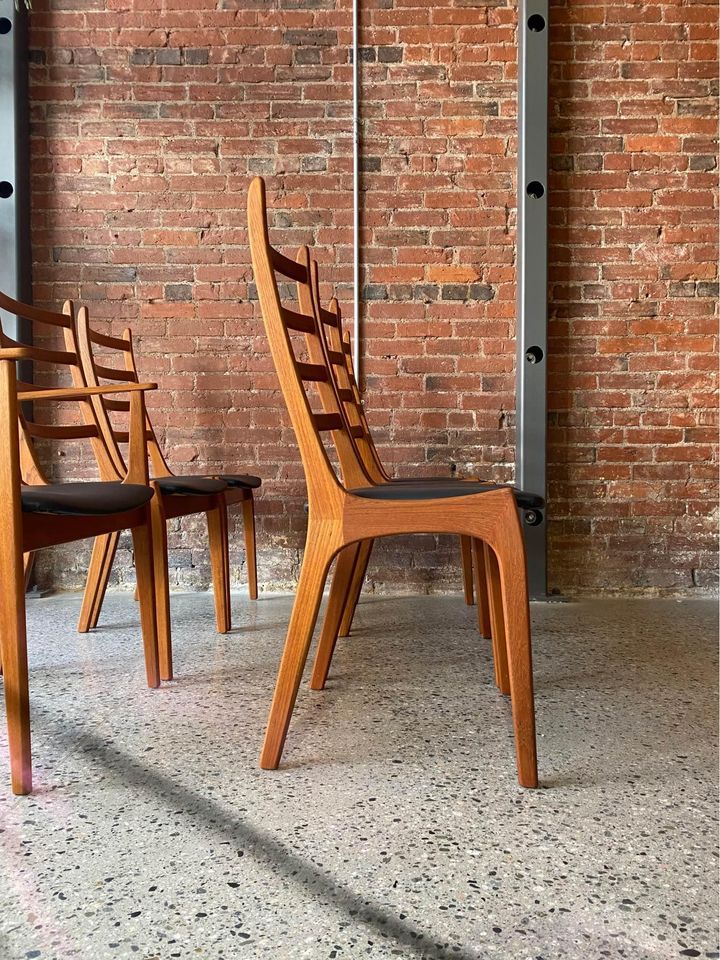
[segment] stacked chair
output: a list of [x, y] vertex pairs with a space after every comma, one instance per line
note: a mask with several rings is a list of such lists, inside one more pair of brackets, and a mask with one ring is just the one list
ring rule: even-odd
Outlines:
[[[321, 327], [341, 328], [338, 310], [323, 311], [318, 303], [308, 251], [303, 249], [295, 261], [270, 246], [264, 182], [258, 177], [251, 184], [248, 200], [249, 235], [254, 275], [271, 352], [300, 451], [306, 479], [309, 506], [307, 538], [300, 577], [278, 675], [260, 761], [263, 768], [274, 769], [279, 765], [329, 569], [336, 557], [336, 567], [311, 682], [314, 687], [322, 686], [347, 603], [362, 545], [379, 537], [415, 533], [448, 533], [466, 537], [486, 546], [495, 559], [497, 589], [491, 593], [502, 628], [503, 651], [512, 703], [519, 783], [528, 787], [537, 787], [537, 772], [528, 595], [524, 543], [518, 513], [518, 497], [531, 504], [534, 499], [507, 486], [471, 481], [380, 482], [369, 473], [361, 453], [363, 425], [351, 422], [346, 405], [355, 401], [338, 386], [337, 372], [348, 369], [344, 351], [329, 348]], [[279, 284], [294, 280], [299, 290], [296, 309], [282, 303]], [[336, 474], [324, 440], [330, 433], [340, 462], [341, 478]]]
[[[147, 413], [143, 394], [156, 385], [139, 382], [130, 332], [113, 338], [92, 329], [86, 308], [81, 308], [76, 319], [73, 304], [67, 301], [61, 314], [38, 309], [0, 295], [0, 308], [31, 323], [35, 341], [40, 330], [53, 328], [63, 334], [65, 350], [19, 344], [0, 331], [0, 495], [5, 505], [0, 524], [0, 574], [5, 600], [0, 617], [0, 647], [9, 735], [12, 790], [23, 795], [32, 789], [28, 679], [25, 620], [25, 582], [33, 552], [44, 547], [93, 537], [95, 541], [80, 621], [81, 632], [96, 625], [121, 530], [132, 530], [148, 685], [156, 688], [161, 680], [173, 678], [167, 559], [166, 519], [201, 512], [207, 513], [218, 631], [230, 630], [230, 583], [228, 553], [227, 505], [241, 502], [244, 514], [251, 597], [257, 597], [253, 490], [260, 486], [260, 478], [244, 474], [213, 476], [175, 476], [167, 466]], [[48, 483], [34, 445], [35, 440], [90, 440], [100, 476], [99, 482]], [[28, 419], [27, 408], [29, 401], [74, 403], [78, 422], [45, 424]], [[17, 379], [16, 362], [46, 365], [53, 383], [66, 375], [72, 386], [46, 389]], [[113, 354], [121, 358], [122, 365], [108, 365]], [[114, 425], [110, 418], [121, 416], [129, 422]], [[95, 357], [97, 347], [104, 351], [102, 364]], [[155, 475], [149, 478], [148, 457]]]

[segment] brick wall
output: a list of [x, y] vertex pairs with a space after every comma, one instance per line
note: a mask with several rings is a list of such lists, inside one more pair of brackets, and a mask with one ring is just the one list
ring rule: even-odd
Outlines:
[[[70, 297], [85, 301], [104, 330], [134, 327], [144, 375], [162, 382], [151, 412], [179, 470], [254, 468], [266, 481], [258, 506], [262, 581], [268, 586], [289, 585], [297, 573], [304, 523], [301, 471], [253, 299], [244, 214], [248, 178], [259, 172], [269, 177], [274, 242], [291, 250], [310, 241], [350, 313], [351, 277], [350, 5], [347, 0], [245, 0], [241, 3], [171, 0], [159, 11], [136, 1], [67, 0], [31, 13], [34, 299], [49, 304]], [[551, 585], [565, 592], [706, 591], [713, 583], [716, 293], [715, 3], [560, 0], [551, 11], [551, 236], [550, 475]], [[516, 5], [499, 0], [363, 0], [363, 224], [365, 367], [369, 417], [388, 463], [406, 474], [452, 470], [506, 480], [512, 477], [514, 410], [516, 83]], [[459, 585], [452, 541], [427, 537], [422, 542], [388, 541], [378, 550], [370, 575], [379, 588], [443, 589]], [[206, 586], [209, 566], [197, 520], [171, 530], [173, 578], [182, 586]], [[74, 549], [45, 558], [38, 575], [65, 587], [80, 584], [86, 558]], [[69, 476], [81, 467], [70, 447], [54, 457], [54, 470]], [[233, 567], [245, 580], [240, 535], [233, 537]], [[126, 548], [116, 576], [130, 577]]]

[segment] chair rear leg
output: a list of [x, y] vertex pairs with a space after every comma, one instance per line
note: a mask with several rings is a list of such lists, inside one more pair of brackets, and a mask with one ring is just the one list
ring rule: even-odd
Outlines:
[[473, 568], [475, 580], [475, 590], [477, 601], [478, 628], [481, 636], [485, 638], [491, 638], [491, 626], [486, 577], [484, 546], [482, 541], [473, 537], [472, 542]]
[[461, 534], [460, 541], [463, 581], [464, 597], [466, 605], [472, 606], [474, 602], [473, 571], [472, 554], [472, 538]]
[[299, 581], [275, 688], [259, 765], [264, 769], [276, 769], [279, 765], [288, 729], [314, 629], [332, 555], [323, 541], [324, 537], [315, 535], [309, 530]]
[[509, 695], [510, 691], [507, 656], [506, 638], [502, 604], [502, 593], [499, 569], [496, 554], [486, 543], [484, 547], [487, 579], [487, 591], [489, 603], [496, 683], [501, 692], [505, 695]]
[[207, 518], [214, 597], [217, 630], [221, 633], [227, 633], [231, 627], [229, 577], [229, 555], [227, 509], [225, 501], [222, 497], [216, 508], [207, 512]]
[[253, 496], [250, 490], [250, 496], [242, 502], [244, 532], [246, 551], [246, 561], [250, 599], [256, 600], [258, 595], [255, 516]]
[[90, 565], [88, 571], [83, 599], [77, 628], [79, 633], [85, 633], [97, 626], [119, 539], [119, 532], [114, 532], [96, 537], [93, 546]]
[[345, 609], [340, 624], [338, 637], [347, 637], [350, 633], [356, 609], [364, 581], [374, 541], [371, 539], [361, 542], [349, 590]]
[[23, 557], [19, 543], [20, 533], [9, 518], [6, 523], [0, 525], [0, 584], [4, 601], [0, 604], [0, 649], [4, 674], [3, 683], [7, 721], [12, 790], [14, 794], [23, 795], [32, 791], [31, 745], [25, 610], [25, 582]]
[[533, 788], [538, 786], [533, 685], [528, 591], [525, 555], [523, 537], [516, 510], [506, 523], [501, 545], [496, 550], [499, 569], [507, 646], [509, 681], [515, 738], [518, 778], [520, 785]]
[[150, 503], [152, 540], [152, 553], [154, 580], [157, 632], [159, 652], [160, 679], [165, 680], [173, 680], [173, 670], [171, 628], [169, 601], [169, 585], [166, 520], [162, 505], [162, 497], [156, 487], [154, 496]]
[[156, 688], [160, 686], [160, 675], [158, 641], [156, 614], [156, 597], [149, 510], [148, 513], [148, 524], [132, 529], [135, 564], [138, 588], [138, 592], [147, 681], [149, 687]]
[[357, 543], [345, 548], [337, 557], [329, 598], [321, 635], [314, 663], [310, 686], [314, 690], [322, 690], [326, 682], [337, 638], [340, 621], [345, 610], [358, 555], [361, 545]]

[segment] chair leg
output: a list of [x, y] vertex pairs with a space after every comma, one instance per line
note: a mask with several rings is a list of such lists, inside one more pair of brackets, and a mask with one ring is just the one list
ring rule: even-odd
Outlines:
[[489, 603], [496, 683], [501, 692], [505, 695], [510, 694], [505, 627], [502, 606], [502, 594], [498, 564], [496, 554], [486, 543], [484, 547], [487, 579], [487, 592]]
[[462, 535], [460, 539], [461, 554], [463, 578], [464, 596], [466, 605], [472, 606], [474, 602], [473, 573], [472, 550], [472, 538]]
[[509, 681], [515, 738], [518, 778], [520, 785], [533, 788], [538, 786], [533, 685], [528, 591], [524, 541], [516, 511], [510, 523], [510, 517], [503, 532], [502, 545], [496, 552], [499, 568], [507, 647]]
[[206, 514], [208, 527], [216, 620], [217, 629], [219, 633], [227, 633], [230, 629], [229, 570], [227, 508], [223, 498], [217, 507]]
[[485, 558], [483, 542], [473, 537], [472, 542], [473, 568], [475, 581], [475, 590], [477, 601], [478, 628], [481, 636], [485, 638], [491, 638], [491, 624], [486, 581]]
[[0, 648], [4, 675], [3, 682], [7, 720], [12, 790], [14, 794], [25, 795], [32, 791], [31, 747], [25, 609], [25, 583], [23, 557], [19, 545], [20, 531], [9, 522], [0, 527], [0, 583], [4, 599], [0, 607]]
[[81, 633], [86, 633], [97, 625], [103, 602], [119, 539], [119, 532], [114, 532], [96, 537], [94, 542], [77, 629]]
[[322, 690], [326, 682], [337, 638], [340, 621], [345, 610], [358, 555], [361, 545], [357, 543], [345, 548], [337, 557], [325, 618], [313, 668], [310, 686], [312, 690]]
[[250, 496], [242, 502], [244, 532], [246, 551], [246, 561], [250, 599], [256, 600], [258, 596], [256, 540], [254, 501], [251, 491]]
[[347, 637], [350, 633], [356, 609], [364, 581], [373, 545], [373, 539], [361, 542], [349, 590], [344, 612], [341, 621], [338, 636], [342, 638]]
[[147, 682], [149, 687], [156, 688], [160, 686], [160, 676], [154, 575], [153, 550], [149, 523], [135, 528], [132, 532], [143, 642], [144, 648]]
[[316, 621], [328, 570], [333, 557], [332, 549], [328, 549], [326, 538], [309, 531], [299, 581], [277, 679], [259, 765], [264, 769], [276, 769], [279, 765], [290, 721]]
[[31, 552], [23, 554], [24, 576], [24, 581], [25, 591], [27, 592], [34, 563], [35, 557], [35, 552]]
[[172, 680], [173, 674], [171, 628], [169, 601], [169, 585], [166, 520], [162, 505], [162, 498], [157, 489], [150, 503], [152, 535], [152, 553], [154, 577], [156, 616], [159, 653], [160, 676], [161, 680]]

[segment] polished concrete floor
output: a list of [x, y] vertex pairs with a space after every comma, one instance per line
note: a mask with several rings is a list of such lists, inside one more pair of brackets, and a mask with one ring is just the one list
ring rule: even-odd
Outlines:
[[[109, 596], [99, 630], [87, 637], [75, 634], [78, 597], [51, 597], [28, 605], [36, 795], [20, 799], [0, 789], [0, 960], [20, 958], [269, 958], [445, 958], [503, 960], [717, 957], [717, 890], [716, 605], [709, 601], [589, 601], [533, 607], [537, 711], [542, 788], [532, 792], [516, 786], [509, 703], [494, 688], [489, 643], [478, 639], [473, 614], [458, 597], [372, 598], [362, 601], [353, 637], [340, 643], [327, 691], [302, 690], [280, 771], [260, 772], [257, 757], [290, 605], [288, 598], [233, 599], [236, 628], [227, 637], [214, 634], [209, 595], [173, 596], [177, 680], [154, 692], [144, 688], [136, 607], [128, 595]], [[3, 730], [0, 751], [4, 784], [7, 753]]]

